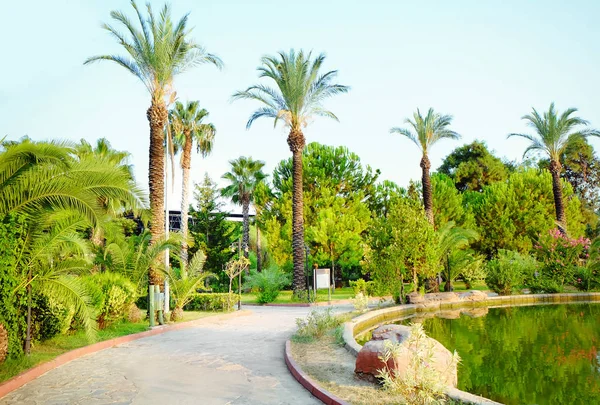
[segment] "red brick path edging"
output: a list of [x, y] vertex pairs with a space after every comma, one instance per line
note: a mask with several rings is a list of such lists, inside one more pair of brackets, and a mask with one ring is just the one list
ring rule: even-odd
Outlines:
[[49, 371], [78, 358], [118, 345], [143, 338], [153, 336], [171, 331], [183, 329], [199, 325], [209, 321], [221, 320], [250, 315], [252, 311], [243, 310], [231, 313], [206, 317], [191, 321], [168, 325], [159, 326], [147, 331], [123, 336], [75, 349], [65, 353], [49, 361], [45, 362], [25, 371], [14, 377], [0, 384], [0, 398], [30, 382]]
[[291, 353], [291, 343], [288, 339], [285, 344], [284, 354], [285, 362], [290, 372], [297, 381], [301, 384], [314, 396], [327, 405], [350, 405], [349, 403], [343, 400], [326, 390], [322, 388], [306, 374], [301, 369], [294, 359]]

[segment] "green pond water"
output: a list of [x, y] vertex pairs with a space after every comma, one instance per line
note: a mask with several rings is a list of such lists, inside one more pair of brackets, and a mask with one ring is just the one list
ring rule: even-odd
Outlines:
[[456, 350], [462, 358], [458, 375], [458, 388], [476, 394], [507, 404], [600, 404], [600, 304], [564, 304], [535, 306], [491, 308], [486, 315], [475, 318], [463, 315], [456, 319], [433, 318], [423, 319], [415, 318], [397, 322], [407, 324], [415, 321], [421, 321], [427, 333], [451, 351]]

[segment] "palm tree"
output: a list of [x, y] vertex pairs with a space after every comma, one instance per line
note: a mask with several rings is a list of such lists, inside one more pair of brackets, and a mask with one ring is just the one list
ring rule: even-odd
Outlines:
[[45, 143], [26, 140], [20, 143], [5, 143], [0, 151], [0, 217], [15, 215], [24, 219], [23, 241], [18, 253], [16, 270], [22, 281], [13, 294], [20, 294], [22, 289], [26, 289], [28, 306], [25, 352], [30, 351], [32, 289], [38, 290], [43, 294], [55, 297], [59, 301], [73, 306], [89, 334], [93, 331], [93, 318], [87, 293], [77, 278], [72, 277], [85, 268], [87, 248], [81, 232], [90, 226], [97, 227], [105, 211], [98, 201], [107, 200], [120, 200], [133, 207], [143, 206], [143, 197], [139, 189], [133, 185], [129, 176], [121, 169], [102, 160], [75, 159], [75, 148], [65, 143]]
[[395, 127], [390, 130], [390, 133], [396, 133], [405, 136], [416, 144], [422, 152], [422, 157], [420, 163], [422, 170], [422, 190], [424, 207], [426, 216], [429, 222], [434, 226], [433, 202], [432, 189], [429, 171], [431, 166], [428, 155], [429, 151], [433, 145], [442, 139], [460, 139], [460, 135], [448, 128], [452, 120], [452, 116], [435, 113], [431, 107], [424, 118], [418, 109], [413, 115], [413, 120], [406, 118], [405, 123], [411, 125], [411, 129]]
[[256, 188], [267, 176], [261, 171], [265, 164], [262, 160], [254, 160], [250, 157], [243, 156], [235, 160], [230, 161], [231, 171], [224, 174], [222, 178], [229, 181], [229, 185], [222, 189], [222, 196], [231, 198], [232, 203], [242, 205], [243, 223], [243, 233], [242, 246], [244, 257], [248, 259], [249, 233], [249, 208], [250, 204], [254, 199], [254, 192]]
[[566, 235], [567, 221], [564, 207], [560, 175], [562, 167], [560, 161], [560, 156], [571, 143], [579, 139], [589, 136], [600, 136], [600, 132], [594, 129], [576, 129], [588, 125], [588, 121], [572, 116], [578, 110], [574, 108], [569, 108], [559, 115], [553, 102], [547, 111], [540, 115], [535, 108], [531, 114], [524, 115], [522, 119], [527, 121], [527, 125], [535, 130], [536, 135], [512, 133], [507, 137], [518, 136], [526, 139], [531, 142], [524, 152], [524, 158], [530, 151], [538, 151], [547, 155], [550, 160], [550, 170], [553, 181], [553, 192], [557, 222], [560, 232]]
[[480, 265], [479, 259], [468, 248], [471, 243], [479, 238], [478, 233], [474, 230], [456, 227], [454, 222], [450, 221], [443, 225], [438, 231], [438, 252], [443, 271], [442, 273], [445, 280], [445, 285], [444, 290], [447, 292], [453, 290], [452, 282], [466, 267], [473, 265]]
[[[174, 99], [173, 78], [190, 67], [203, 63], [210, 63], [220, 68], [223, 64], [218, 57], [209, 53], [189, 39], [190, 30], [187, 28], [188, 14], [184, 15], [177, 23], [172, 22], [170, 5], [165, 5], [157, 17], [148, 2], [147, 9], [148, 17], [143, 16], [136, 3], [132, 0], [131, 4], [136, 13], [140, 28], [136, 26], [126, 15], [119, 11], [112, 11], [109, 15], [129, 33], [125, 35], [109, 24], [101, 26], [106, 30], [126, 49], [128, 56], [114, 55], [101, 55], [86, 59], [85, 64], [104, 60], [113, 62], [124, 68], [141, 80], [151, 95], [151, 103], [146, 113], [150, 128], [149, 169], [149, 180], [151, 223], [150, 229], [153, 243], [161, 238], [164, 231], [165, 218], [164, 213], [164, 127], [168, 120], [167, 99], [171, 103]], [[150, 284], [160, 284], [162, 275], [151, 268], [149, 272]]]
[[197, 150], [204, 157], [208, 156], [212, 151], [216, 129], [212, 123], [205, 123], [201, 122], [210, 114], [204, 109], [200, 109], [198, 101], [189, 102], [185, 105], [178, 101], [169, 113], [169, 121], [173, 138], [175, 150], [182, 150], [181, 161], [181, 165], [183, 173], [182, 178], [181, 223], [181, 231], [184, 236], [181, 249], [182, 270], [187, 265], [188, 259], [188, 246], [187, 239], [188, 231], [190, 175], [192, 151], [192, 145], [196, 142]]
[[338, 120], [332, 112], [323, 108], [322, 104], [324, 100], [334, 95], [347, 92], [349, 87], [333, 83], [338, 71], [330, 71], [323, 74], [319, 73], [325, 58], [324, 53], [311, 60], [312, 53], [296, 52], [292, 50], [288, 53], [280, 52], [275, 56], [266, 56], [262, 58], [262, 65], [258, 69], [260, 78], [268, 78], [275, 82], [275, 88], [260, 84], [254, 85], [234, 94], [233, 99], [249, 99], [258, 101], [264, 105], [253, 113], [246, 124], [248, 129], [256, 119], [263, 117], [273, 118], [275, 127], [281, 120], [289, 130], [287, 142], [293, 155], [292, 240], [294, 269], [293, 284], [293, 292], [297, 295], [306, 289], [304, 279], [305, 243], [304, 238], [303, 195], [303, 178], [302, 155], [305, 144], [305, 138], [302, 129], [307, 126], [311, 119], [316, 116], [323, 116]]

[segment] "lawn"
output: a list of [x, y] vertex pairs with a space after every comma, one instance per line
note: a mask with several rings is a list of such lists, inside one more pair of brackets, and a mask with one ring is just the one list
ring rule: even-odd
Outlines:
[[[346, 300], [354, 297], [354, 290], [350, 287], [345, 287], [343, 288], [338, 288], [332, 292], [331, 297], [331, 301]], [[299, 302], [292, 300], [292, 291], [281, 291], [274, 303], [295, 303]], [[256, 294], [252, 293], [246, 293], [242, 295], [242, 304], [257, 304]], [[317, 302], [328, 302], [328, 294], [327, 290], [317, 290]]]
[[[81, 331], [71, 335], [60, 335], [43, 342], [35, 342], [32, 347], [31, 354], [17, 359], [7, 359], [4, 363], [0, 364], [0, 382], [5, 381], [22, 372], [37, 365], [51, 360], [64, 353], [90, 344], [84, 333]], [[110, 326], [102, 330], [98, 330], [96, 342], [104, 341], [118, 337], [145, 331], [149, 329], [147, 321], [137, 323], [125, 322], [125, 321]], [[182, 322], [203, 318], [209, 316], [218, 314], [218, 312], [185, 311]]]
[[[354, 293], [353, 288], [349, 287], [337, 288], [332, 294], [330, 299], [333, 301], [346, 300], [354, 297]], [[274, 303], [278, 304], [297, 303], [298, 301], [292, 300], [292, 291], [288, 290], [284, 291], [281, 291]], [[256, 294], [252, 293], [244, 293], [242, 296], [242, 304], [258, 304]], [[328, 302], [328, 295], [327, 290], [317, 290], [317, 302]], [[482, 281], [473, 283], [472, 289], [475, 290], [485, 291], [489, 290], [485, 282]], [[453, 282], [454, 291], [457, 292], [467, 291], [464, 282], [460, 281]]]

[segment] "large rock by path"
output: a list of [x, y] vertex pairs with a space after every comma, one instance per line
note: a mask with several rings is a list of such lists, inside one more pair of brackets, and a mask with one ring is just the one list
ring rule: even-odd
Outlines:
[[[379, 370], [383, 369], [387, 365], [379, 358], [384, 354], [385, 341], [388, 340], [401, 345], [401, 349], [398, 356], [388, 360], [387, 367], [391, 370], [396, 370], [401, 375], [407, 370], [416, 347], [409, 346], [408, 342], [411, 332], [409, 326], [399, 325], [383, 325], [374, 330], [372, 334], [372, 339], [363, 346], [357, 357], [355, 371], [360, 377], [372, 380], [377, 376]], [[432, 346], [432, 362], [431, 366], [440, 372], [441, 377], [445, 384], [453, 387], [457, 387], [457, 371], [456, 364], [452, 364], [452, 353], [441, 344], [432, 338], [426, 337], [424, 344]]]

